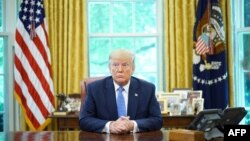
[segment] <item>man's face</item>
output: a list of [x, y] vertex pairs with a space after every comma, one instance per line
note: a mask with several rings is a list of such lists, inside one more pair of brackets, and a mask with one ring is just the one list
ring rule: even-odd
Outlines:
[[131, 77], [134, 71], [134, 66], [131, 58], [112, 58], [110, 61], [109, 67], [110, 71], [110, 72], [112, 75], [113, 79], [118, 85], [123, 86], [127, 84]]

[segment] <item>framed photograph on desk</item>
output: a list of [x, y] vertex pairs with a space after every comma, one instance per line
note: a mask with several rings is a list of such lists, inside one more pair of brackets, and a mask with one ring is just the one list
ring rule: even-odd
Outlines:
[[195, 115], [202, 111], [203, 111], [204, 107], [204, 99], [202, 98], [194, 98], [193, 97], [192, 102], [193, 111]]
[[176, 93], [180, 94], [180, 98], [183, 99], [187, 99], [188, 92], [192, 91], [192, 89], [190, 88], [175, 88], [171, 91], [174, 93]]
[[187, 100], [192, 104], [194, 98], [202, 98], [202, 91], [200, 90], [196, 90], [198, 91], [189, 91], [187, 95]]
[[180, 94], [176, 93], [169, 92], [167, 93], [163, 93], [159, 95], [160, 100], [161, 99], [165, 99], [167, 104], [167, 112], [170, 112], [171, 106], [173, 106], [175, 104], [179, 104], [180, 102]]
[[160, 106], [161, 112], [162, 113], [164, 114], [168, 112], [167, 107], [167, 103], [166, 99], [160, 98], [156, 99], [158, 100]]

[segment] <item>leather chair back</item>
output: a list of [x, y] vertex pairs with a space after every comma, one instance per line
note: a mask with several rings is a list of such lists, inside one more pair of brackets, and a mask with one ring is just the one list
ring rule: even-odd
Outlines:
[[104, 76], [99, 76], [101, 77], [89, 77], [81, 81], [80, 82], [81, 99], [81, 104], [80, 111], [81, 111], [83, 103], [84, 103], [87, 92], [86, 91], [87, 85], [97, 80], [99, 80], [105, 78]]

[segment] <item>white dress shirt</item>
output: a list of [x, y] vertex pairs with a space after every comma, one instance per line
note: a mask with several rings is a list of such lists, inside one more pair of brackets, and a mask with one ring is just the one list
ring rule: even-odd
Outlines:
[[[128, 100], [129, 89], [130, 81], [124, 86], [121, 86], [125, 89], [124, 90], [122, 93], [125, 101], [126, 113], [127, 115]], [[110, 133], [109, 126], [111, 122], [110, 120], [109, 122], [107, 122], [103, 130], [103, 132]], [[134, 120], [131, 121], [134, 123], [134, 127], [133, 131], [130, 131], [134, 133], [139, 131], [137, 124]], [[118, 93], [118, 89], [120, 86], [113, 81], [115, 89], [116, 97], [117, 99]]]

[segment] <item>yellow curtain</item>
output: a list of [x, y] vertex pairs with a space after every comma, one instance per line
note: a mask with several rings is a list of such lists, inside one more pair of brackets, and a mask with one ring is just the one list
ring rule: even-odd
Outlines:
[[[76, 93], [80, 93], [80, 81], [87, 76], [87, 41], [86, 34], [87, 36], [86, 25], [86, 1], [80, 0], [45, 0], [45, 5], [46, 15], [48, 23], [49, 33], [49, 44], [50, 42], [53, 75], [54, 89], [56, 94], [63, 92], [67, 94]], [[50, 129], [56, 126], [54, 122], [47, 128]]]
[[164, 3], [164, 35], [165, 59], [166, 65], [165, 63], [166, 69], [165, 67], [166, 73], [165, 77], [166, 83], [166, 91], [170, 91], [174, 88], [192, 88], [192, 51], [193, 43], [192, 38], [194, 21], [195, 21], [196, 4], [196, 0], [169, 0], [165, 0]]
[[[165, 60], [166, 64], [165, 65], [165, 73], [166, 87], [166, 91], [170, 91], [174, 88], [192, 88], [192, 59], [193, 51], [192, 53], [193, 43], [192, 39], [193, 35], [193, 28], [195, 21], [196, 10], [197, 6], [198, 0], [164, 0], [164, 36]], [[223, 16], [226, 36], [228, 67], [229, 81], [230, 105], [234, 104], [233, 103], [233, 68], [232, 61], [233, 63], [232, 48], [232, 44], [231, 37], [232, 35], [230, 19], [231, 19], [230, 6], [230, 2], [226, 0], [220, 0], [220, 4], [222, 9]]]
[[48, 23], [49, 33], [49, 41], [51, 50], [52, 62], [53, 78], [55, 94], [63, 92], [67, 94], [80, 92], [80, 81], [87, 76], [87, 41], [86, 37], [87, 33], [86, 28], [86, 1], [80, 0], [45, 0], [45, 5], [46, 15]]
[[220, 0], [220, 4], [222, 11], [224, 23], [225, 35], [226, 39], [227, 51], [226, 49], [227, 53], [228, 71], [229, 89], [229, 104], [230, 106], [234, 106], [234, 86], [233, 81], [234, 83], [233, 74], [234, 76], [233, 65], [233, 59], [234, 61], [233, 54], [232, 36], [233, 32], [232, 34], [231, 12], [231, 8], [230, 1], [226, 0]]

